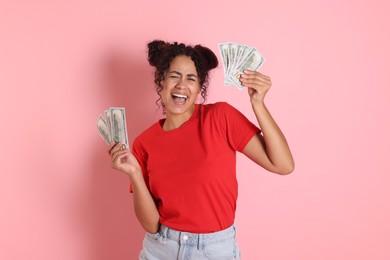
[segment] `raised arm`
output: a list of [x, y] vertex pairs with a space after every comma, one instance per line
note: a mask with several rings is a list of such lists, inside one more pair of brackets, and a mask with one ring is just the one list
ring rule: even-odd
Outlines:
[[244, 74], [241, 76], [240, 80], [244, 86], [248, 88], [248, 93], [250, 97], [251, 104], [259, 125], [263, 133], [254, 136], [249, 142], [244, 149], [243, 152], [246, 156], [269, 171], [283, 175], [291, 173], [294, 169], [294, 160], [285, 137], [265, 105], [264, 100], [266, 94], [271, 86], [271, 78], [256, 71], [244, 71]]
[[152, 233], [156, 233], [159, 228], [159, 213], [156, 206], [154, 201], [146, 185], [143, 176], [142, 171], [137, 160], [134, 156], [129, 149], [121, 149], [122, 145], [121, 143], [117, 144], [113, 144], [110, 146], [109, 153], [111, 156], [112, 164], [112, 168], [116, 169], [125, 173], [129, 176], [130, 181], [132, 185], [133, 192], [134, 210], [138, 220], [142, 226], [147, 232]]

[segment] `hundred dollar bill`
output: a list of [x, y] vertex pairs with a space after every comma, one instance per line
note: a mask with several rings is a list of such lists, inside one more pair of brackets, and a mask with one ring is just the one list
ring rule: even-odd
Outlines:
[[111, 122], [112, 122], [111, 115], [111, 111], [112, 110], [108, 109], [104, 111], [104, 113], [106, 120], [107, 126], [110, 133], [110, 139], [111, 137], [110, 141], [112, 142], [112, 131], [113, 133]]
[[109, 129], [106, 122], [103, 117], [104, 116], [100, 115], [97, 122], [97, 127], [100, 134], [106, 143], [106, 144], [110, 144], [111, 142], [111, 137]]
[[244, 70], [256, 70], [263, 64], [265, 60], [259, 52], [255, 48], [235, 43], [225, 42], [227, 43], [220, 43], [219, 46], [220, 53], [223, 61], [224, 69], [224, 84], [228, 86], [235, 86], [242, 90], [241, 82], [239, 80], [240, 75], [242, 74]]
[[233, 72], [234, 77], [237, 78], [237, 75], [243, 73], [243, 70], [250, 70], [254, 71], [258, 69], [262, 64], [264, 61], [264, 59], [260, 53], [254, 48], [253, 48], [250, 53], [248, 57], [237, 66]]
[[234, 82], [230, 82], [230, 79], [228, 75], [229, 66], [230, 62], [229, 53], [229, 43], [220, 43], [219, 46], [220, 53], [222, 57], [224, 69], [224, 84], [226, 85], [230, 85]]
[[123, 108], [116, 107], [114, 108], [110, 108], [111, 112], [112, 138], [113, 141], [117, 143], [121, 142], [121, 143], [125, 144], [127, 148], [129, 147], [127, 131], [126, 120], [125, 109]]
[[109, 144], [113, 142], [119, 143], [120, 142], [125, 144], [126, 148], [129, 148], [127, 129], [126, 121], [125, 108], [121, 107], [112, 107], [104, 112], [105, 118], [101, 115], [98, 117], [97, 127], [100, 134], [106, 143]]
[[239, 80], [240, 75], [243, 74], [244, 69], [245, 70], [250, 70], [254, 71], [258, 69], [262, 64], [264, 61], [264, 59], [260, 53], [254, 48], [253, 47], [251, 51], [249, 54], [246, 58], [246, 59], [241, 62], [232, 72], [233, 79], [238, 86], [238, 87], [242, 88], [242, 86]]

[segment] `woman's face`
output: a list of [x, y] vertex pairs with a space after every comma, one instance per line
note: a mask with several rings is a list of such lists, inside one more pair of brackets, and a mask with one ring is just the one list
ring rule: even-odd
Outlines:
[[200, 91], [200, 84], [195, 65], [189, 56], [180, 55], [173, 59], [168, 70], [165, 75], [164, 79], [161, 83], [163, 89], [161, 92], [162, 100], [164, 103], [167, 116], [188, 113], [191, 115], [193, 110], [195, 101]]

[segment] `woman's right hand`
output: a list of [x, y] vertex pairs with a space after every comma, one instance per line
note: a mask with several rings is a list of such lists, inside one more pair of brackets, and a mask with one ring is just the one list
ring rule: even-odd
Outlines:
[[134, 156], [130, 151], [130, 149], [126, 148], [124, 144], [122, 143], [112, 143], [109, 148], [108, 153], [110, 154], [111, 158], [111, 167], [127, 174], [131, 177], [135, 175], [136, 174], [141, 174], [142, 172], [139, 164], [137, 160]]

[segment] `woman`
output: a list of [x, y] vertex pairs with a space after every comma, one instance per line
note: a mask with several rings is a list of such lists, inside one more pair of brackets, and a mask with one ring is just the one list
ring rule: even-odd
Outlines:
[[219, 64], [215, 54], [209, 49], [200, 45], [192, 46], [155, 40], [148, 44], [148, 59], [150, 64], [156, 68], [155, 79], [157, 93], [166, 118], [160, 120], [147, 129], [134, 140], [131, 150], [122, 148], [122, 144], [112, 144], [109, 150], [113, 168], [128, 174], [130, 179], [136, 216], [147, 233], [139, 259], [239, 259], [240, 255], [235, 236], [234, 220], [237, 196], [236, 163], [236, 151], [241, 152], [258, 165], [271, 172], [283, 175], [293, 172], [294, 162], [287, 141], [266, 107], [264, 101], [265, 96], [271, 86], [271, 78], [255, 71], [244, 71], [240, 78], [242, 85], [247, 88], [251, 104], [258, 122], [258, 127], [253, 124], [237, 110], [228, 104], [223, 102], [212, 104], [198, 104], [197, 99], [199, 95], [205, 100], [208, 86], [208, 72]]

